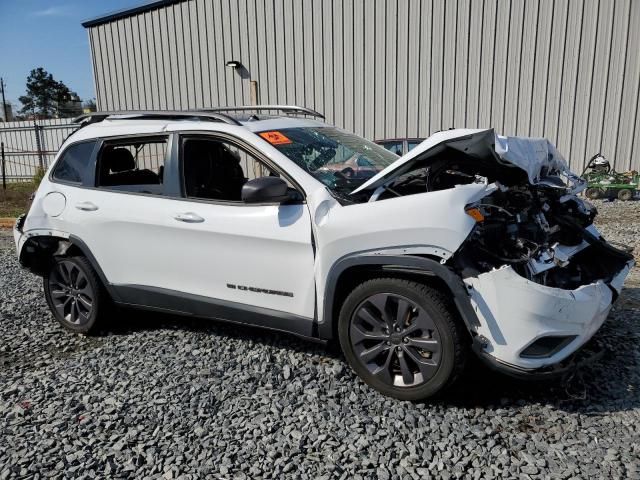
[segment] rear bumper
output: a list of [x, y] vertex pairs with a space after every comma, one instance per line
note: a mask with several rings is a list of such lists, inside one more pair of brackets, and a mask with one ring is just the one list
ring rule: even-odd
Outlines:
[[[518, 376], [562, 374], [563, 370], [572, 368], [574, 355], [600, 328], [606, 319], [613, 303], [622, 289], [622, 285], [634, 262], [630, 261], [607, 282], [600, 280], [594, 283], [570, 290], [547, 287], [530, 281], [520, 276], [510, 267], [505, 267], [464, 280], [471, 298], [471, 302], [480, 322], [474, 348], [479, 356], [496, 369]], [[564, 338], [568, 340], [544, 355], [532, 356], [526, 355], [527, 348], [541, 339], [551, 337]]]

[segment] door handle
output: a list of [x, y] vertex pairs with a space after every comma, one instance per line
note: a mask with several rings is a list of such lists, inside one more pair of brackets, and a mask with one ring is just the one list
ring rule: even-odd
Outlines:
[[186, 213], [181, 213], [174, 216], [174, 220], [175, 219], [182, 222], [189, 223], [199, 223], [204, 222], [204, 218], [203, 218], [196, 214], [192, 212], [184, 212]]
[[85, 201], [87, 202], [80, 202], [76, 203], [75, 207], [80, 210], [85, 211], [94, 211], [98, 210], [99, 207], [91, 202]]

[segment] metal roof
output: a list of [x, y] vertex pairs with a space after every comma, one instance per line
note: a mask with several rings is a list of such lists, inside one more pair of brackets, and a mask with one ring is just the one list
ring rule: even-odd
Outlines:
[[132, 8], [123, 9], [111, 12], [101, 16], [82, 22], [82, 26], [86, 28], [95, 26], [113, 21], [119, 19], [163, 7], [172, 4], [181, 2], [186, 0], [153, 0]]

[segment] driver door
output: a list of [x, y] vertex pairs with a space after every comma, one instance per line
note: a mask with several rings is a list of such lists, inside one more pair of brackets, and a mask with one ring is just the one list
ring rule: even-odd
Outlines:
[[220, 301], [231, 307], [260, 309], [278, 315], [284, 314], [313, 319], [315, 304], [314, 255], [312, 246], [310, 213], [304, 200], [291, 204], [248, 204], [241, 201], [242, 186], [247, 180], [268, 175], [286, 177], [257, 152], [236, 138], [225, 135], [197, 134], [181, 134], [179, 138], [179, 168], [182, 185], [182, 198], [174, 202], [166, 214], [170, 219], [175, 254], [166, 256], [164, 269], [173, 273], [163, 281], [165, 288], [186, 294]]

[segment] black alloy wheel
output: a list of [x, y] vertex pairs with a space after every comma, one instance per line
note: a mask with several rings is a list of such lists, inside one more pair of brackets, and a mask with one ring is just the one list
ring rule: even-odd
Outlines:
[[436, 394], [453, 382], [464, 367], [465, 347], [463, 343], [464, 334], [444, 295], [439, 291], [419, 283], [395, 278], [378, 278], [366, 282], [355, 289], [344, 302], [339, 319], [339, 336], [343, 352], [352, 367], [364, 381], [386, 395], [406, 400], [420, 400]]
[[67, 329], [79, 333], [89, 333], [96, 325], [102, 309], [104, 300], [104, 293], [103, 288], [95, 272], [87, 260], [83, 257], [62, 257], [54, 260], [48, 273], [44, 278], [45, 294], [49, 307], [60, 324]]
[[361, 303], [354, 313], [351, 321], [350, 336], [353, 348], [359, 359], [371, 374], [378, 377], [387, 384], [402, 387], [414, 386], [425, 382], [434, 376], [439, 366], [441, 357], [440, 335], [433, 320], [425, 310], [407, 298], [390, 293], [379, 293], [369, 297]]

